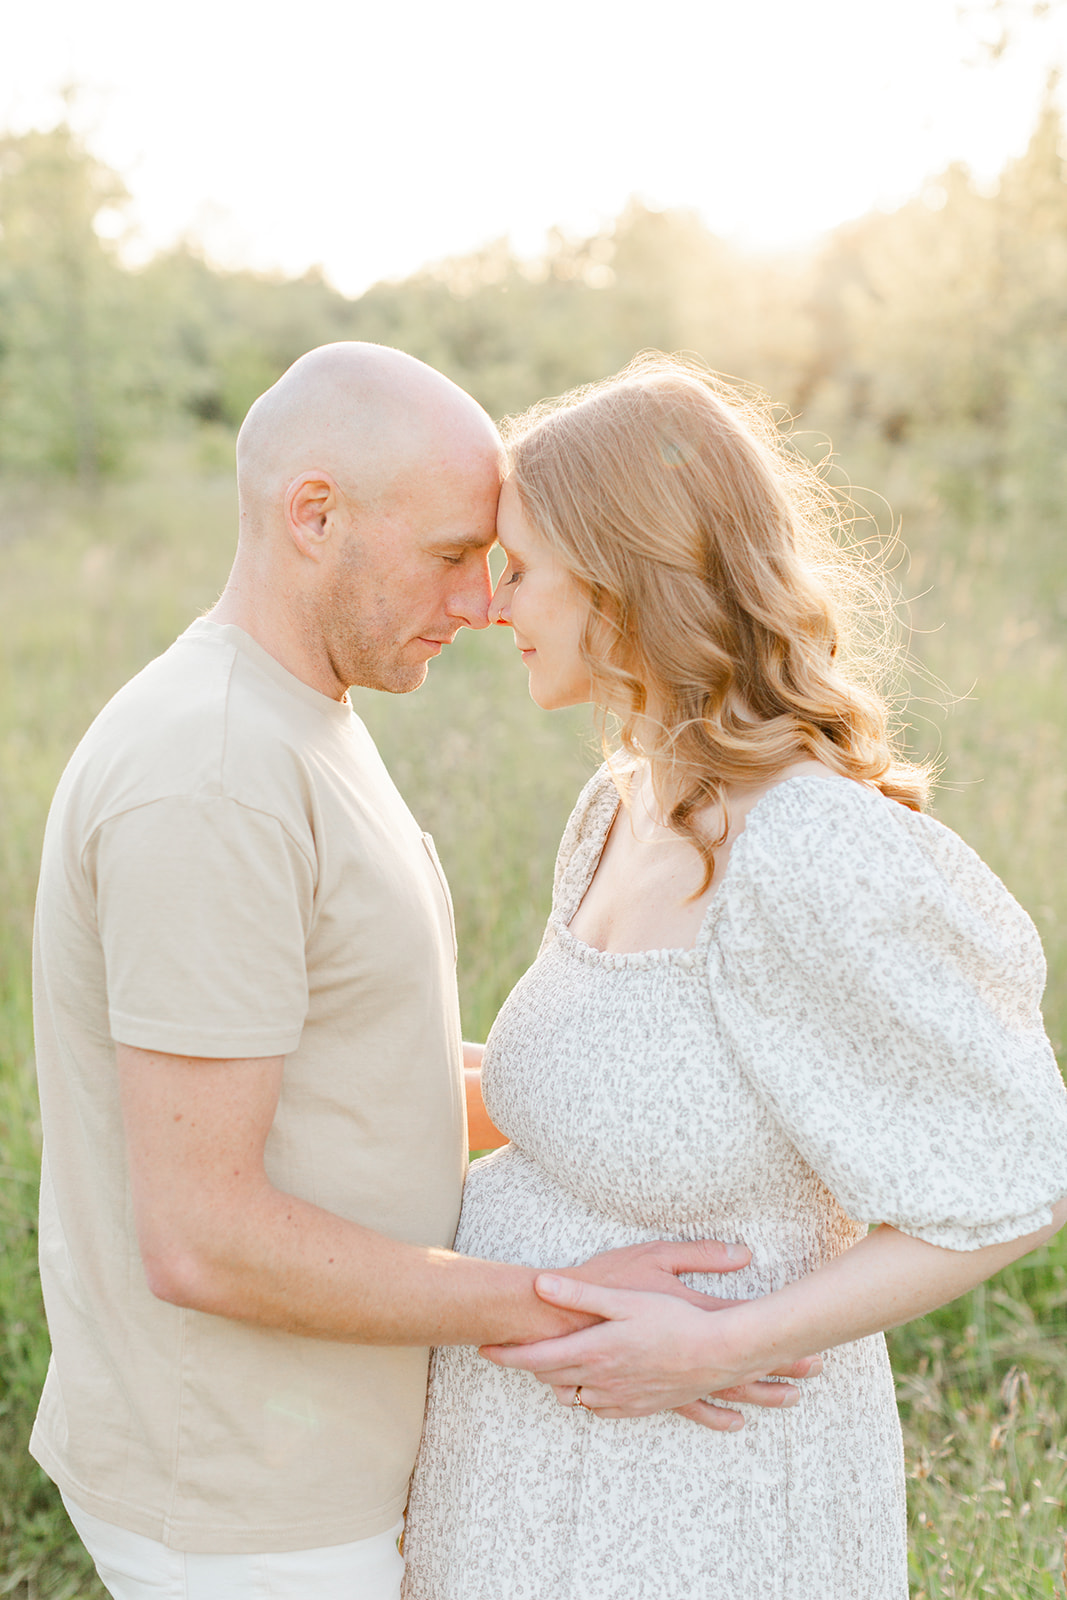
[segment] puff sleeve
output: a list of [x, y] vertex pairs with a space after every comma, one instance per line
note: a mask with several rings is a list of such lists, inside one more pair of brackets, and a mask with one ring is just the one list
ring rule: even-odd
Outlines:
[[1045, 968], [1037, 931], [1004, 886], [964, 842], [940, 824], [845, 779], [800, 778], [783, 783], [754, 808], [729, 864], [710, 978], [722, 1026], [772, 1116], [847, 1212], [862, 1223], [886, 1223], [936, 1245], [963, 1251], [1010, 1240], [1048, 1224], [1051, 1203], [1067, 1193], [1067, 1095], [1040, 1017]]

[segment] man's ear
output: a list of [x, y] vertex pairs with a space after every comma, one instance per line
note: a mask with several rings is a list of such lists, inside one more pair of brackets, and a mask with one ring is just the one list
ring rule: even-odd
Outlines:
[[332, 535], [333, 514], [340, 509], [342, 497], [336, 483], [329, 474], [319, 469], [303, 473], [287, 486], [284, 503], [287, 528], [293, 541], [300, 553], [314, 560], [320, 560]]

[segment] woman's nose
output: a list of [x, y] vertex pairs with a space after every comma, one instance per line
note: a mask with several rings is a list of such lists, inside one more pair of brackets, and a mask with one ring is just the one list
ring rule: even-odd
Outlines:
[[491, 624], [510, 625], [510, 616], [502, 581], [497, 584], [488, 608], [488, 619]]

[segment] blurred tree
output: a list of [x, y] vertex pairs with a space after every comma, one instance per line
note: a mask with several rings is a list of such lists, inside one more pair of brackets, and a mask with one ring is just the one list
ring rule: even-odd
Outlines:
[[445, 372], [498, 417], [606, 372], [600, 300], [587, 241], [573, 241], [555, 232], [541, 261], [520, 263], [503, 239], [467, 256], [443, 261], [400, 283], [378, 283], [354, 304], [354, 319], [359, 337], [399, 346]]
[[119, 177], [90, 154], [65, 121], [53, 129], [0, 138], [0, 460], [6, 464], [59, 468], [91, 486], [101, 470], [114, 463], [126, 419], [118, 402], [128, 383], [129, 328], [125, 316], [130, 281], [96, 227], [103, 221], [113, 222], [128, 198]]
[[1058, 530], [1067, 498], [1067, 178], [1062, 121], [1057, 104], [1058, 76], [1049, 79], [1040, 117], [1025, 155], [1004, 170], [997, 202], [1003, 294], [1009, 308], [1010, 346], [1006, 362], [1006, 393], [1003, 454], [1005, 507], [1018, 527], [1054, 523]]
[[[1067, 357], [1067, 204], [1061, 120], [1052, 79], [1028, 151], [1005, 169], [995, 192], [980, 191], [962, 166], [953, 166], [892, 215], [876, 213], [834, 232], [817, 262], [809, 308], [815, 331], [812, 358], [801, 387], [839, 427], [870, 431], [939, 467], [939, 487], [961, 510], [976, 498], [1004, 511], [1015, 494], [1021, 435], [1034, 444], [1035, 402], [1046, 418], [1037, 432], [1057, 438], [1064, 398], [1053, 376]], [[1064, 482], [1046, 449], [1046, 462], [1057, 503], [1063, 502]]]
[[681, 210], [657, 211], [632, 200], [606, 236], [611, 247], [606, 257], [612, 281], [605, 291], [610, 338], [606, 367], [613, 371], [642, 347], [692, 351], [716, 370], [758, 385], [793, 409], [798, 401], [797, 377], [810, 352], [810, 331], [804, 312], [807, 263], [745, 254], [713, 235], [693, 212]]
[[836, 231], [824, 247], [816, 269], [810, 309], [816, 332], [811, 364], [801, 386], [834, 434], [871, 432], [887, 442], [936, 459], [944, 493], [955, 500], [989, 492], [998, 475], [989, 451], [1005, 409], [1004, 369], [1008, 339], [997, 211], [990, 200], [976, 192], [965, 169], [955, 166], [926, 186], [922, 195], [892, 214], [875, 213]]
[[951, 167], [895, 213], [876, 212], [837, 230], [809, 257], [786, 259], [747, 254], [710, 233], [695, 213], [631, 202], [615, 220], [588, 237], [552, 232], [538, 260], [519, 260], [504, 239], [347, 300], [314, 269], [297, 280], [218, 270], [190, 241], [159, 255], [140, 271], [125, 270], [111, 242], [126, 196], [118, 178], [92, 156], [69, 126], [0, 139], [0, 466], [35, 466], [75, 473], [86, 483], [114, 464], [128, 439], [178, 427], [236, 428], [250, 402], [307, 348], [335, 339], [361, 338], [400, 346], [449, 374], [497, 416], [617, 370], [643, 347], [692, 351], [717, 370], [757, 384], [849, 452], [864, 442], [909, 465], [909, 480], [935, 492], [948, 511], [1027, 529], [1057, 525], [1067, 493], [1067, 199], [1057, 81], [1051, 79], [1030, 146], [992, 189], [977, 187], [963, 167]]
[[214, 268], [192, 242], [186, 242], [156, 257], [139, 274], [145, 305], [151, 309], [158, 382], [169, 412], [204, 422], [238, 427], [251, 402], [306, 350], [320, 344], [355, 337], [353, 304], [328, 284], [318, 268], [295, 280], [245, 271], [231, 272]]
[[553, 229], [540, 260], [519, 262], [503, 239], [472, 255], [443, 262], [403, 282], [375, 285], [352, 308], [360, 336], [396, 344], [445, 371], [497, 416], [523, 408], [539, 398], [614, 373], [642, 349], [689, 350], [718, 370], [745, 377], [791, 405], [810, 341], [803, 305], [805, 272], [797, 263], [747, 258], [711, 234], [693, 212], [654, 210], [633, 200], [617, 220], [595, 235], [575, 238]]

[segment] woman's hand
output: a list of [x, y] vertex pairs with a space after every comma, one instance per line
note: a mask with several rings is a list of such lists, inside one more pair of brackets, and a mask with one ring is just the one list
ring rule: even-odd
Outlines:
[[[551, 1303], [605, 1318], [601, 1323], [565, 1337], [522, 1346], [484, 1347], [480, 1353], [500, 1365], [525, 1369], [553, 1388], [561, 1404], [570, 1405], [580, 1384], [583, 1404], [605, 1417], [639, 1416], [669, 1409], [718, 1431], [736, 1431], [745, 1425], [741, 1414], [704, 1397], [776, 1408], [797, 1404], [801, 1392], [791, 1384], [766, 1381], [764, 1373], [747, 1370], [736, 1356], [727, 1355], [728, 1340], [713, 1337], [720, 1322], [725, 1335], [741, 1302], [703, 1295], [677, 1282], [677, 1272], [721, 1271], [743, 1265], [750, 1257], [745, 1248], [702, 1241], [689, 1244], [655, 1244], [612, 1251], [562, 1275], [540, 1275], [535, 1283], [539, 1295]], [[783, 1366], [781, 1376], [802, 1377], [816, 1375], [823, 1365], [817, 1356]], [[727, 1269], [717, 1262], [727, 1248], [740, 1252]], [[632, 1287], [604, 1287], [606, 1278]], [[716, 1312], [713, 1325], [707, 1322], [707, 1312]]]
[[1052, 1205], [1052, 1222], [1031, 1234], [966, 1252], [939, 1247], [884, 1225], [811, 1273], [759, 1299], [733, 1302], [709, 1316], [676, 1295], [637, 1293], [595, 1285], [558, 1274], [539, 1274], [535, 1291], [550, 1304], [601, 1317], [603, 1321], [561, 1338], [517, 1347], [483, 1347], [483, 1353], [500, 1364], [526, 1369], [553, 1387], [564, 1404], [581, 1385], [583, 1403], [605, 1416], [633, 1416], [691, 1405], [696, 1397], [746, 1385], [811, 1351], [836, 1347], [914, 1318], [954, 1298], [1051, 1237], [1067, 1218], [1067, 1198]]

